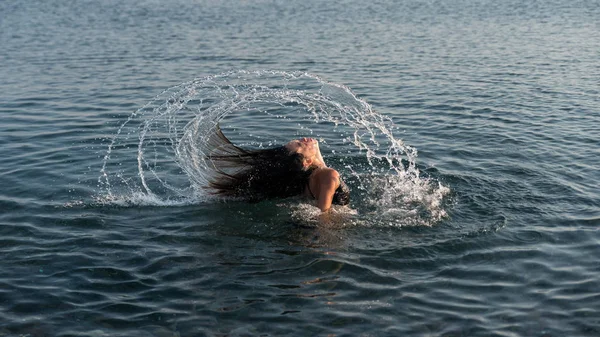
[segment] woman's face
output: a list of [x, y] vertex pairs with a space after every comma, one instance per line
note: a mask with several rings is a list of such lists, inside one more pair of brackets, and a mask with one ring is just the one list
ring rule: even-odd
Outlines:
[[314, 138], [308, 138], [304, 137], [304, 138], [293, 140], [286, 144], [285, 147], [292, 153], [297, 153], [302, 154], [306, 158], [310, 158], [321, 157], [319, 148], [318, 143]]

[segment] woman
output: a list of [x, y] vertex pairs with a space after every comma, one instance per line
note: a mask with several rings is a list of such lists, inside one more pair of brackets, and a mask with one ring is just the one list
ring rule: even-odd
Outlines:
[[316, 200], [317, 207], [324, 212], [329, 210], [332, 204], [345, 205], [349, 203], [349, 191], [347, 186], [341, 181], [339, 173], [326, 165], [320, 152], [318, 142], [312, 138], [304, 138], [291, 141], [284, 146], [268, 149], [246, 150], [233, 145], [217, 127], [216, 137], [212, 146], [212, 151], [208, 158], [216, 174], [209, 179], [209, 186], [216, 195], [237, 197], [257, 201], [272, 198], [284, 198], [299, 195], [304, 195]]

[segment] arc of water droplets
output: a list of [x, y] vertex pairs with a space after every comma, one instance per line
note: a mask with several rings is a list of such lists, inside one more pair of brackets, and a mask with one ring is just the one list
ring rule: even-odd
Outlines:
[[[138, 175], [146, 193], [153, 194], [151, 187], [147, 183], [144, 167], [150, 168], [151, 164], [144, 157], [145, 139], [154, 122], [166, 116], [170, 116], [168, 132], [172, 147], [178, 159], [182, 153], [180, 145], [183, 138], [177, 139], [177, 124], [172, 122], [177, 112], [182, 110], [198, 93], [196, 87], [201, 89], [210, 87], [222, 96], [222, 101], [196, 117], [185, 126], [184, 131], [194, 126], [197, 130], [205, 119], [213, 119], [212, 128], [204, 131], [214, 130], [219, 120], [229, 112], [259, 101], [269, 102], [284, 98], [291, 102], [303, 105], [312, 113], [317, 123], [323, 120], [337, 125], [341, 123], [354, 128], [353, 143], [359, 150], [364, 150], [368, 161], [372, 165], [372, 157], [384, 158], [397, 174], [404, 175], [413, 171], [416, 157], [416, 150], [405, 145], [402, 141], [395, 138], [388, 127], [392, 120], [374, 112], [369, 104], [355, 95], [347, 86], [325, 81], [318, 76], [302, 72], [290, 73], [274, 71], [232, 71], [226, 73], [210, 76], [189, 81], [165, 90], [153, 100], [136, 111], [120, 126], [108, 147], [98, 181], [100, 185], [104, 184], [110, 196], [112, 191], [106, 165], [110, 159], [115, 143], [125, 127], [134, 119], [143, 117], [149, 108], [166, 93], [171, 93], [161, 105], [152, 109], [153, 115], [144, 122], [139, 134], [137, 162], [138, 162]], [[316, 94], [307, 93], [301, 90], [288, 90], [274, 89], [258, 84], [243, 84], [251, 89], [249, 94], [240, 93], [235, 85], [225, 85], [224, 87], [232, 91], [233, 95], [225, 92], [217, 80], [233, 78], [240, 75], [281, 76], [286, 81], [305, 77], [316, 81], [322, 86]], [[365, 130], [369, 135], [369, 139], [378, 147], [375, 130], [379, 130], [392, 144], [385, 156], [377, 156], [374, 150], [362, 141], [363, 135], [359, 133]], [[359, 107], [346, 105], [331, 98], [324, 91], [326, 85], [341, 90], [352, 98], [353, 103], [359, 103]], [[405, 171], [393, 163], [393, 159], [403, 154], [408, 155], [409, 170]], [[181, 190], [169, 184], [158, 176], [154, 171], [150, 170], [156, 180], [179, 194], [184, 194]], [[198, 183], [205, 181], [206, 176], [202, 175], [198, 177], [190, 177]], [[340, 114], [339, 118], [334, 117], [330, 111], [334, 111]], [[189, 138], [193, 135], [186, 131], [184, 135]], [[202, 108], [202, 100], [198, 109]]]
[[[373, 159], [383, 160], [401, 181], [408, 182], [411, 193], [429, 193], [433, 196], [441, 190], [425, 192], [432, 189], [426, 180], [420, 179], [416, 163], [417, 151], [392, 135], [394, 127], [391, 119], [374, 111], [369, 104], [355, 95], [347, 86], [326, 81], [318, 76], [302, 72], [291, 73], [275, 71], [232, 71], [226, 73], [199, 78], [167, 89], [129, 116], [119, 128], [108, 146], [98, 180], [99, 186], [104, 187], [109, 197], [113, 197], [113, 184], [108, 168], [117, 145], [128, 140], [132, 133], [137, 132], [137, 174], [144, 194], [160, 198], [153, 189], [158, 187], [166, 189], [181, 197], [188, 197], [190, 193], [199, 194], [210, 179], [210, 165], [206, 156], [210, 150], [210, 135], [216, 131], [221, 120], [234, 111], [257, 109], [254, 105], [261, 103], [281, 106], [284, 119], [286, 103], [293, 103], [304, 107], [311, 115], [315, 123], [327, 122], [335, 124], [336, 129], [340, 124], [352, 130], [352, 137], [344, 140], [352, 143], [360, 152], [364, 151], [368, 165], [375, 167]], [[189, 183], [184, 186], [177, 186], [169, 182], [170, 175], [161, 176], [157, 168], [160, 157], [169, 154], [157, 149], [163, 138], [168, 138], [167, 150], [173, 157], [170, 161], [177, 164], [187, 177]], [[346, 165], [358, 179], [361, 188], [367, 190], [360, 173], [355, 172], [350, 164]], [[154, 149], [154, 162], [146, 157], [149, 149]], [[386, 142], [387, 149], [382, 154], [380, 139]], [[128, 178], [117, 175], [125, 185], [129, 186]], [[423, 195], [409, 197], [417, 200], [432, 197]], [[408, 164], [406, 169], [400, 160], [404, 155]], [[150, 186], [150, 177], [159, 184]], [[167, 129], [161, 132], [154, 125]], [[394, 201], [384, 200], [387, 204]], [[263, 113], [270, 114], [266, 109]]]

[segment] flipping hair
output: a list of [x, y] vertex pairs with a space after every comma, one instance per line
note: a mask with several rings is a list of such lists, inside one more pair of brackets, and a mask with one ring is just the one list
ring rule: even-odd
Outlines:
[[209, 180], [209, 186], [214, 194], [227, 197], [237, 197], [249, 200], [256, 201], [273, 198], [284, 198], [303, 194], [312, 170], [303, 170], [303, 155], [296, 153], [290, 153], [288, 149], [283, 146], [269, 149], [245, 150], [234, 145], [225, 136], [217, 126], [215, 134], [211, 139], [213, 149], [207, 158], [213, 167], [215, 173]]

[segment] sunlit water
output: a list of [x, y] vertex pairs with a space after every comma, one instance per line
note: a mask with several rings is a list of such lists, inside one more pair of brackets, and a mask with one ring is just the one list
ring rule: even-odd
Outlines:
[[[594, 1], [475, 2], [471, 1], [296, 2], [282, 1], [225, 2], [180, 0], [173, 2], [0, 1], [0, 155], [0, 252], [0, 336], [236, 336], [257, 335], [416, 336], [600, 336], [600, 235], [599, 148], [600, 6]], [[272, 200], [256, 203], [215, 199], [205, 194], [207, 142], [218, 124], [233, 143], [249, 148], [277, 146], [295, 137], [310, 136], [319, 140], [327, 164], [339, 170], [353, 192], [350, 206], [336, 208], [329, 222], [320, 224], [318, 209], [305, 199]]]

